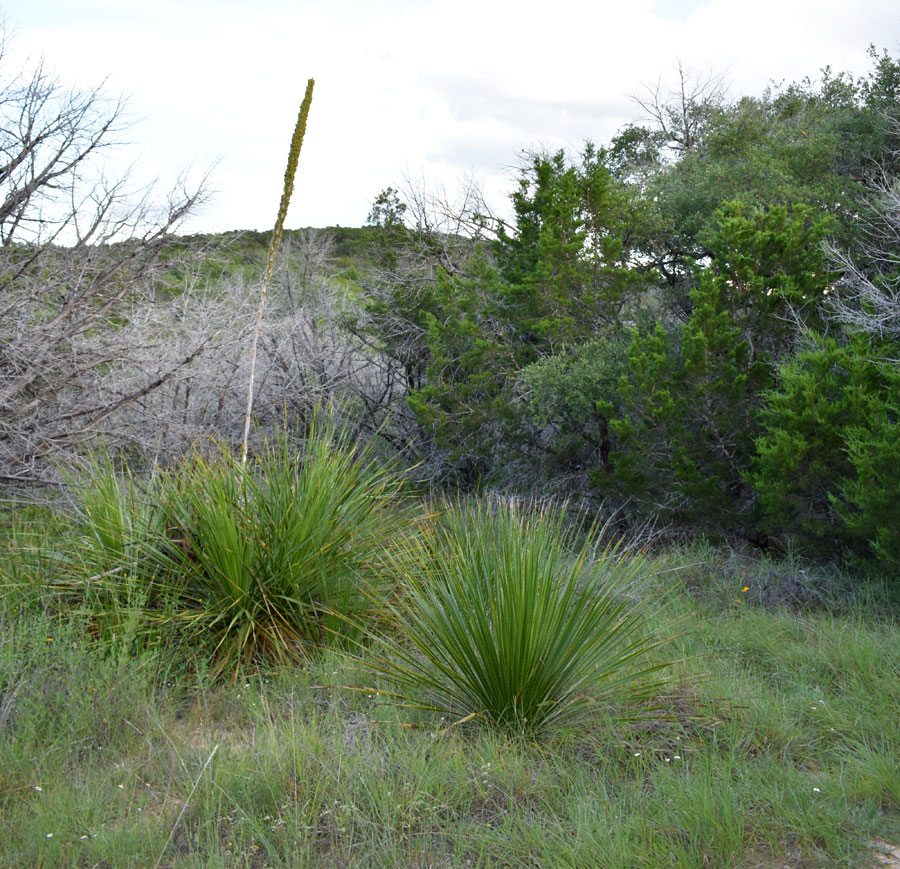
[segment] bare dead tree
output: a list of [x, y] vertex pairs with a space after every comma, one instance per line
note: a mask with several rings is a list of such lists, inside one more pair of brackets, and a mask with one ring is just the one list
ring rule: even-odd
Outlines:
[[[860, 206], [857, 219], [863, 238], [859, 254], [853, 257], [831, 245], [827, 251], [831, 263], [841, 275], [828, 301], [832, 318], [855, 331], [865, 333], [882, 340], [900, 341], [900, 177], [894, 168], [900, 165], [900, 149], [886, 155], [882, 163], [869, 177], [870, 195]], [[894, 141], [900, 141], [900, 119], [890, 120]]]
[[[255, 287], [237, 276], [211, 284], [194, 280], [169, 297], [135, 299], [128, 320], [115, 334], [122, 345], [114, 365], [100, 367], [62, 391], [60, 400], [85, 422], [82, 410], [108, 406], [114, 409], [83, 436], [102, 431], [163, 463], [210, 436], [236, 445], [240, 442], [245, 383], [250, 370], [246, 350], [252, 329], [253, 300], [259, 295]], [[307, 230], [284, 237], [283, 252], [270, 284], [267, 313], [259, 338], [252, 438], [260, 438], [281, 422], [303, 421], [322, 403], [330, 404], [358, 438], [378, 434], [402, 448], [408, 440], [399, 421], [405, 389], [400, 367], [371, 341], [362, 338], [350, 327], [366, 314], [357, 290], [336, 277], [331, 255], [334, 240], [326, 230]], [[97, 358], [104, 336], [82, 337], [77, 348], [85, 357]], [[135, 400], [116, 406], [122, 397], [135, 396]]]
[[[259, 288], [237, 276], [209, 285], [199, 281], [158, 305], [148, 298], [137, 307], [127, 327], [132, 353], [112, 370], [97, 375], [92, 390], [125, 395], [171, 371], [171, 376], [135, 401], [118, 409], [104, 424], [115, 426], [116, 435], [164, 462], [202, 439], [212, 437], [237, 445], [242, 439], [244, 388], [250, 369], [246, 351], [253, 327], [254, 300]], [[264, 437], [278, 424], [306, 421], [317, 406], [327, 402], [358, 437], [385, 434], [382, 425], [398, 405], [403, 389], [398, 366], [369, 342], [362, 340], [347, 326], [365, 315], [357, 290], [334, 276], [333, 236], [323, 229], [287, 234], [269, 286], [267, 311], [258, 342], [253, 439]], [[88, 401], [84, 384], [72, 401]], [[174, 368], [191, 351], [197, 351], [187, 364]]]
[[100, 90], [67, 89], [40, 64], [32, 70], [6, 73], [7, 59], [0, 44], [0, 473], [7, 479], [39, 478], [46, 456], [71, 441], [88, 436], [121, 407], [140, 400], [174, 376], [202, 352], [202, 346], [185, 347], [181, 356], [126, 390], [98, 391], [87, 388], [111, 371], [134, 362], [136, 351], [128, 324], [161, 284], [164, 269], [178, 268], [177, 257], [188, 253], [184, 247], [162, 259], [175, 229], [206, 197], [203, 182], [190, 189], [181, 179], [161, 203], [150, 189], [133, 189], [127, 176], [111, 179], [104, 176], [104, 154], [126, 131], [123, 101], [106, 98]]
[[[237, 444], [241, 433], [243, 391], [249, 371], [245, 354], [252, 322], [253, 295], [242, 281], [226, 280], [213, 285], [189, 278], [171, 298], [152, 299], [149, 295], [135, 304], [127, 322], [116, 330], [115, 341], [121, 348], [116, 364], [95, 372], [93, 379], [83, 378], [63, 394], [67, 407], [105, 406], [105, 415], [78, 416], [84, 422], [89, 419], [92, 429], [128, 446], [130, 450], [165, 462], [177, 457], [200, 439], [215, 437]], [[89, 356], [102, 353], [102, 344], [111, 340], [109, 334], [83, 338]]]
[[631, 99], [646, 113], [646, 117], [663, 135], [667, 144], [672, 150], [682, 153], [696, 150], [702, 143], [704, 129], [716, 110], [723, 105], [726, 95], [724, 74], [700, 73], [686, 66], [679, 59], [675, 66], [675, 81], [672, 87], [664, 87], [661, 76], [653, 86], [644, 85], [642, 92], [631, 95]]
[[896, 341], [900, 339], [900, 270], [900, 256], [895, 259], [895, 272], [883, 273], [873, 277], [861, 269], [846, 253], [835, 248], [829, 248], [828, 253], [832, 264], [843, 273], [830, 302], [833, 317], [854, 331], [866, 333], [878, 338]]
[[284, 259], [273, 283], [269, 323], [261, 339], [261, 361], [265, 368], [265, 384], [257, 414], [262, 422], [265, 414], [282, 413], [286, 408], [302, 416], [318, 404], [327, 403], [352, 415], [346, 421], [358, 436], [370, 435], [376, 430], [381, 431], [386, 418], [396, 411], [403, 391], [399, 367], [376, 346], [352, 327], [365, 316], [364, 301], [334, 277], [332, 254], [334, 243], [331, 233], [321, 230], [305, 230], [288, 240]]

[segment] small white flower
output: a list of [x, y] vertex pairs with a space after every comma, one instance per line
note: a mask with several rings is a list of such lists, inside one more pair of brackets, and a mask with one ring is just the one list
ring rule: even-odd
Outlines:
[[53, 838], [53, 833], [47, 833], [46, 836], [47, 839]]
[[814, 787], [812, 792], [819, 793], [821, 792], [820, 788], [816, 787]]
[[38, 785], [33, 787], [34, 791], [38, 792], [42, 792], [42, 787]]
[[674, 759], [676, 760], [681, 759], [680, 756], [681, 755], [674, 755], [673, 758]]
[[118, 789], [123, 789], [126, 787], [122, 784], [119, 784], [117, 785]]
[[635, 752], [633, 756], [636, 757], [640, 757], [641, 755], [641, 753], [639, 752]]

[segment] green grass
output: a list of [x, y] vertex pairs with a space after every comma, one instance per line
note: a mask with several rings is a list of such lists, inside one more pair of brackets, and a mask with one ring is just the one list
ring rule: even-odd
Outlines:
[[[73, 538], [70, 531], [81, 519], [28, 515], [7, 541], [0, 575], [0, 865], [49, 867], [552, 866], [652, 867], [871, 866], [871, 840], [900, 841], [900, 641], [895, 605], [874, 583], [845, 594], [852, 580], [794, 562], [759, 560], [711, 549], [671, 551], [639, 564], [612, 596], [617, 603], [643, 600], [641, 637], [675, 636], [646, 660], [672, 659], [667, 683], [648, 702], [621, 692], [616, 700], [581, 707], [576, 727], [560, 728], [553, 716], [536, 735], [479, 716], [453, 728], [450, 712], [396, 705], [394, 680], [359, 665], [365, 654], [388, 658], [391, 646], [323, 646], [315, 655], [238, 658], [230, 680], [216, 675], [215, 638], [165, 639], [178, 621], [161, 624], [160, 643], [115, 641], [118, 630], [99, 631], [87, 597], [73, 593], [77, 546], [87, 571], [99, 568], [87, 537]], [[564, 590], [567, 577], [577, 577], [571, 602], [602, 580], [605, 562], [577, 571], [579, 547], [563, 558], [565, 537], [549, 516], [504, 513], [494, 504], [449, 516], [423, 542], [425, 561], [370, 564], [386, 585], [366, 600], [392, 599], [394, 618], [417, 612], [415, 591], [442, 593], [467, 565], [482, 565], [481, 586], [520, 575], [507, 566], [531, 563], [531, 580], [554, 574]], [[399, 623], [393, 636], [401, 668], [435, 646], [415, 643]], [[795, 602], [798, 575], [818, 589], [815, 601]], [[140, 546], [129, 556], [134, 576], [154, 577], [144, 564]], [[126, 602], [141, 586], [122, 577]], [[406, 692], [431, 707], [435, 694]], [[584, 684], [570, 698], [590, 693]]]

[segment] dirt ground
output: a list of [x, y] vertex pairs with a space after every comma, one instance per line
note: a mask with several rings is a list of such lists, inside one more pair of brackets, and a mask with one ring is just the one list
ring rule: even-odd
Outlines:
[[875, 858], [875, 866], [880, 867], [888, 867], [888, 869], [900, 869], [900, 846], [894, 845], [881, 840], [874, 840], [870, 843], [873, 850]]

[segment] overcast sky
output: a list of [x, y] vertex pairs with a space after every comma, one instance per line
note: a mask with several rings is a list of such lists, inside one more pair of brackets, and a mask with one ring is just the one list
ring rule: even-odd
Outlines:
[[317, 80], [288, 226], [362, 225], [377, 191], [408, 179], [453, 190], [467, 174], [479, 177], [492, 204], [501, 209], [520, 150], [541, 147], [577, 149], [586, 138], [602, 144], [640, 111], [628, 97], [644, 84], [670, 79], [675, 60], [701, 71], [725, 72], [731, 95], [759, 94], [768, 82], [815, 76], [823, 66], [860, 73], [868, 69], [868, 44], [900, 53], [900, 3], [893, 0], [567, 0], [259, 0], [0, 0], [14, 42], [3, 62], [8, 68], [42, 56], [62, 81], [87, 87], [104, 80], [107, 93], [128, 95], [135, 124], [122, 159], [165, 182], [185, 168], [212, 169], [213, 199], [186, 229], [201, 231], [271, 227], [277, 208], [291, 132], [308, 77]]

